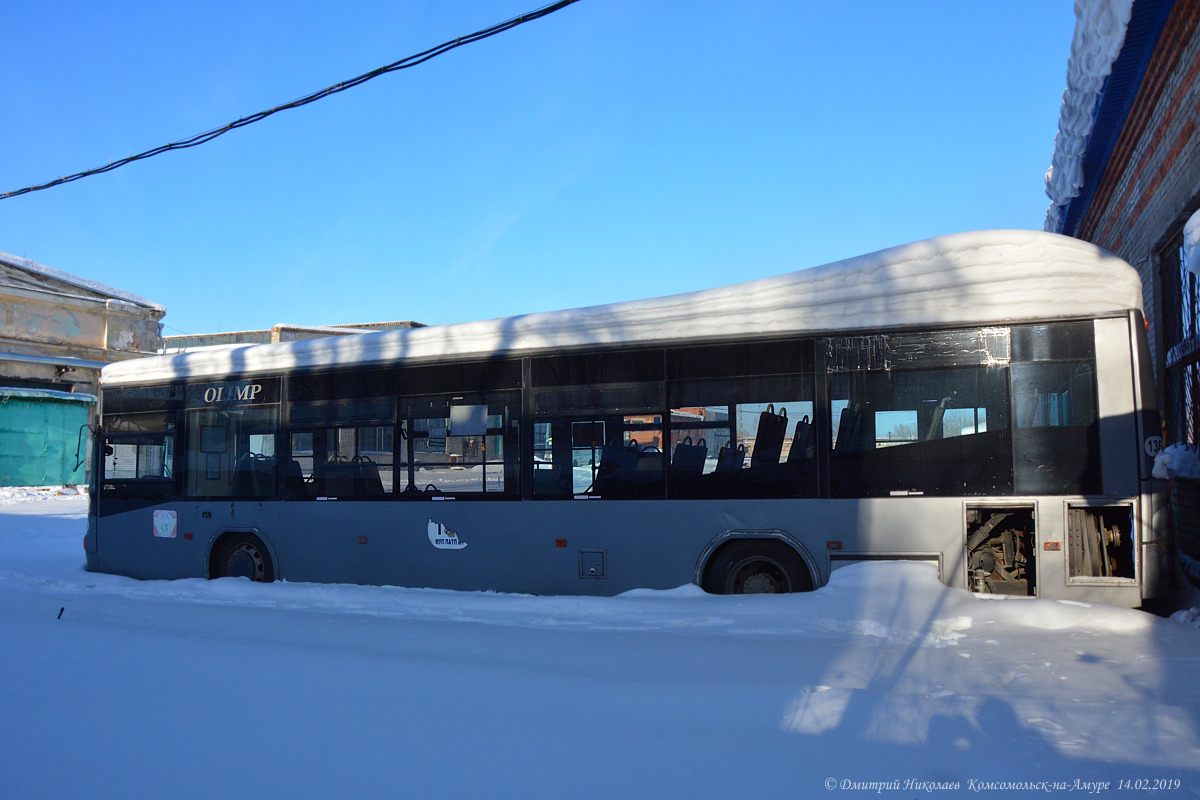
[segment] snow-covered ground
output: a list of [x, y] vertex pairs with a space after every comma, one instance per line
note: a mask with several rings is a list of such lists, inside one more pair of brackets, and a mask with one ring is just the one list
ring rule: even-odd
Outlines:
[[83, 571], [86, 498], [0, 489], [0, 798], [693, 798], [837, 796], [1037, 796], [1107, 784], [1106, 795], [1167, 782], [1158, 797], [1200, 797], [1200, 630], [1187, 611], [1169, 620], [1138, 611], [1058, 601], [983, 599], [940, 585], [931, 566], [901, 563], [848, 566], [818, 592], [788, 596], [714, 597], [691, 587], [602, 598], [538, 597], [376, 587], [249, 583], [245, 580], [145, 582]]

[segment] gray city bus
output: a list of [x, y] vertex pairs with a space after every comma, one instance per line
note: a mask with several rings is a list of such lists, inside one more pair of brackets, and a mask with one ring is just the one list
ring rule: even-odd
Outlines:
[[773, 278], [663, 298], [475, 322], [276, 344], [205, 348], [105, 367], [86, 548], [87, 569], [147, 579], [243, 577], [546, 594], [608, 594], [694, 583], [713, 593], [799, 592], [822, 586], [836, 568], [860, 561], [898, 559], [930, 561], [947, 584], [984, 594], [1072, 599], [1133, 606], [1168, 589], [1174, 571], [1164, 484], [1150, 475], [1161, 440], [1137, 274], [1127, 263], [1087, 243], [1038, 231], [991, 231], [943, 236]]

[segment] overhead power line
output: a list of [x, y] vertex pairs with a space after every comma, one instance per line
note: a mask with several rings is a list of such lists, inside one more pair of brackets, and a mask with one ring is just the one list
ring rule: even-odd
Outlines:
[[239, 119], [222, 126], [183, 140], [160, 146], [144, 152], [112, 162], [105, 166], [56, 179], [46, 183], [8, 192], [0, 193], [0, 199], [18, 196], [113, 170], [130, 163], [171, 151], [193, 147], [207, 142], [232, 130], [250, 125], [281, 111], [300, 107], [359, 85], [381, 75], [416, 66], [453, 49], [487, 38], [525, 23], [542, 18], [579, 0], [560, 0], [559, 1], [477, 32], [448, 41], [424, 51], [281, 105]]

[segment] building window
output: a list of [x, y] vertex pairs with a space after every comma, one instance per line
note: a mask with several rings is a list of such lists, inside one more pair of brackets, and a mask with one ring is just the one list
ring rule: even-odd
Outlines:
[[1193, 444], [1200, 442], [1200, 411], [1196, 408], [1200, 397], [1200, 284], [1196, 276], [1189, 270], [1184, 253], [1182, 231], [1162, 251], [1163, 299], [1164, 319], [1163, 332], [1166, 355], [1166, 397], [1167, 431], [1170, 441]]

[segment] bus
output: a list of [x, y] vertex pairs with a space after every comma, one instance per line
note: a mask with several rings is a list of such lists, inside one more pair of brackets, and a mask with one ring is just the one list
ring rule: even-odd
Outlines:
[[835, 569], [858, 562], [891, 559], [929, 561], [946, 584], [982, 594], [1096, 601], [1133, 607], [1170, 589], [1175, 570], [1165, 485], [1150, 474], [1161, 440], [1138, 273], [1114, 255], [1075, 239], [1033, 231], [985, 231], [940, 237], [771, 278], [661, 298], [488, 320], [275, 344], [213, 347], [113, 364], [103, 370], [86, 547], [87, 569], [145, 579], [229, 577], [526, 593], [605, 595], [694, 584], [711, 593], [794, 592], [823, 586]]

